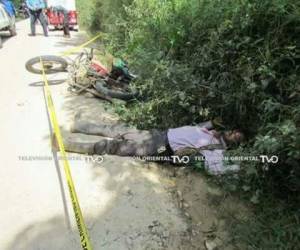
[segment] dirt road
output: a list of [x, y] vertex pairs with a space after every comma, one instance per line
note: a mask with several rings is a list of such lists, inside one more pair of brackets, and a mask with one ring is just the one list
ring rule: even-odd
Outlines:
[[[44, 101], [43, 92], [40, 86], [41, 76], [33, 75], [25, 71], [24, 65], [27, 60], [34, 56], [48, 54], [55, 54], [79, 43], [84, 39], [82, 34], [73, 32], [71, 40], [62, 38], [62, 32], [51, 32], [48, 38], [42, 36], [40, 26], [36, 37], [29, 37], [29, 21], [22, 21], [17, 24], [17, 36], [6, 40], [0, 52], [0, 66], [1, 74], [0, 97], [1, 117], [0, 130], [2, 142], [1, 152], [0, 183], [0, 218], [1, 224], [0, 249], [18, 249], [73, 250], [80, 249], [80, 245], [68, 194], [65, 187], [64, 174], [60, 172], [52, 158], [49, 135], [49, 126]], [[187, 225], [166, 189], [174, 184], [165, 179], [155, 170], [150, 170], [141, 163], [116, 157], [106, 157], [102, 165], [98, 165], [88, 161], [84, 158], [71, 160], [72, 171], [84, 216], [88, 226], [92, 243], [95, 249], [158, 249], [163, 248], [180, 249], [180, 235], [185, 233]], [[62, 124], [73, 117], [75, 109], [86, 108], [85, 104], [76, 106], [77, 101], [70, 105], [71, 98], [64, 101], [65, 84], [52, 86], [55, 101]]]

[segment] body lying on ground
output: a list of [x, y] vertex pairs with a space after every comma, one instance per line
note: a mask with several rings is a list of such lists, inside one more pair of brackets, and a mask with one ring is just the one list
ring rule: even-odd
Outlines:
[[236, 130], [221, 133], [214, 130], [211, 122], [207, 122], [194, 126], [187, 126], [165, 130], [164, 131], [155, 129], [151, 130], [138, 130], [134, 128], [130, 128], [123, 124], [95, 124], [83, 121], [79, 121], [74, 124], [72, 131], [74, 133], [101, 136], [96, 138], [97, 141], [87, 143], [65, 138], [65, 147], [67, 151], [72, 152], [92, 154], [102, 155], [106, 154], [113, 155], [138, 157], [153, 156], [157, 156], [161, 155], [168, 156], [176, 155], [181, 156], [200, 154], [205, 157], [205, 165], [208, 171], [212, 174], [221, 174], [230, 170], [238, 170], [238, 166], [225, 166], [223, 163], [223, 152], [227, 149], [227, 145], [237, 144], [242, 141], [243, 135], [240, 131]]

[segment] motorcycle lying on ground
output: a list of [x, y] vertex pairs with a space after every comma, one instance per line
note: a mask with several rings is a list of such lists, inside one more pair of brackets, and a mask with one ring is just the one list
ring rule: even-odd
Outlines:
[[[33, 58], [26, 62], [25, 68], [30, 72], [37, 74], [43, 74], [43, 67], [45, 74], [53, 74], [63, 72], [69, 72], [69, 86], [68, 90], [75, 94], [80, 94], [86, 92], [88, 92], [99, 98], [104, 99], [111, 102], [113, 98], [129, 101], [138, 97], [138, 92], [131, 87], [130, 82], [136, 78], [136, 76], [130, 73], [127, 65], [123, 60], [119, 59], [113, 64], [111, 72], [98, 61], [94, 60], [94, 49], [90, 48], [90, 53], [87, 49], [82, 52], [74, 59], [68, 58], [68, 61], [62, 57], [58, 56], [41, 56]], [[43, 66], [40, 64], [42, 60]]]

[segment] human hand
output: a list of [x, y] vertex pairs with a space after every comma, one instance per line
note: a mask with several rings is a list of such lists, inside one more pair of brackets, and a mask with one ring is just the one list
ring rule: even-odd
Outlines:
[[221, 137], [221, 133], [215, 130], [212, 130], [211, 132], [215, 138], [220, 139]]
[[212, 124], [215, 126], [224, 127], [223, 123], [222, 125], [223, 121], [221, 117], [217, 117], [212, 120]]

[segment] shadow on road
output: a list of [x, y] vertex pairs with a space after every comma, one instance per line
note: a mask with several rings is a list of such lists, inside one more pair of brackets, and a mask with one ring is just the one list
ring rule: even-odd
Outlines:
[[[168, 249], [179, 249], [184, 234], [186, 230], [186, 226], [178, 211], [171, 200], [170, 195], [165, 192], [158, 175], [154, 174], [153, 170], [127, 159], [108, 156], [102, 165], [96, 164], [92, 164], [89, 169], [91, 173], [89, 184], [91, 196], [81, 204], [83, 213], [94, 249], [162, 249], [161, 246], [172, 246]], [[65, 218], [61, 216], [55, 216], [44, 221], [37, 221], [22, 229], [12, 240], [8, 249], [20, 250], [27, 249], [50, 249], [73, 250], [80, 249], [79, 237], [76, 226], [73, 224], [72, 228], [68, 229], [65, 223]], [[153, 221], [157, 221], [155, 225], [160, 228], [157, 232], [152, 231]], [[70, 215], [73, 222], [73, 212]], [[82, 187], [77, 183], [78, 189]], [[80, 200], [85, 200], [81, 195]]]
[[2, 44], [4, 47], [4, 43], [8, 41], [11, 37], [9, 34], [10, 33], [4, 32], [6, 33], [0, 32], [0, 35], [2, 40]]
[[[78, 32], [71, 32], [71, 39], [63, 39], [56, 42], [54, 46], [56, 47], [60, 47], [64, 49], [66, 49], [66, 47], [75, 47], [80, 45], [88, 41], [89, 37], [82, 33]], [[59, 37], [59, 35], [52, 35], [49, 32], [50, 36], [55, 36]], [[61, 37], [63, 35], [62, 33]]]
[[[61, 79], [57, 80], [48, 80], [48, 84], [51, 86], [52, 85], [59, 85], [65, 83], [67, 79]], [[39, 82], [34, 82], [29, 84], [29, 86], [34, 87], [43, 87], [45, 85], [44, 82], [45, 81], [37, 81]]]
[[[12, 37], [9, 32], [10, 31], [0, 31], [0, 35], [2, 39], [2, 42], [3, 46], [5, 42], [6, 44], [7, 40], [8, 42], [11, 37], [12, 39]], [[16, 29], [17, 34], [19, 30], [17, 26]]]

